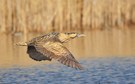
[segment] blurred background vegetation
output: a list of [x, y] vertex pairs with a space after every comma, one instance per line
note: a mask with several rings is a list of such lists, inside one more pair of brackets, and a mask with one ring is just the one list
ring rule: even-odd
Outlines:
[[58, 32], [65, 31], [74, 31], [78, 30], [82, 31], [89, 30], [98, 30], [114, 28], [130, 28], [130, 26], [134, 26], [135, 24], [135, 0], [0, 0], [0, 32], [14, 33], [19, 32], [27, 33], [30, 32], [41, 32], [60, 31]]

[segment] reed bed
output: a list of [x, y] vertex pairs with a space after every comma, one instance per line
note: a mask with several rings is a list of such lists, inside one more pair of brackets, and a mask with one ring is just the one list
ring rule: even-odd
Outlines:
[[80, 31], [97, 29], [118, 28], [123, 28], [126, 26], [130, 26], [135, 24], [135, 0], [0, 0], [0, 32], [13, 32], [11, 33], [20, 32], [25, 32], [23, 33], [32, 32], [41, 32], [60, 31], [71, 31], [82, 30]]

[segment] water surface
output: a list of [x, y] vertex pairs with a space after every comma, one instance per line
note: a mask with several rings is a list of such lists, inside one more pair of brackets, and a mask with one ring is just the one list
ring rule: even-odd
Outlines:
[[53, 60], [51, 62], [45, 61], [39, 62], [35, 61], [30, 58], [29, 57], [26, 52], [27, 51], [27, 47], [19, 47], [15, 45], [17, 42], [22, 41], [26, 42], [25, 41], [29, 40], [34, 37], [37, 36], [41, 35], [41, 33], [28, 33], [28, 35], [23, 35], [22, 33], [12, 34], [0, 34], [0, 58], [1, 56], [0, 63], [0, 84], [53, 84], [135, 84], [135, 35], [135, 31], [134, 29], [130, 30], [120, 30], [112, 29], [114, 30], [93, 31], [83, 33], [87, 35], [83, 38], [78, 38], [71, 41], [65, 44], [64, 45], [72, 52], [75, 57], [81, 64], [81, 65], [86, 69], [81, 71], [69, 68]]
[[77, 70], [69, 68], [58, 63], [52, 64], [42, 64], [29, 67], [21, 67], [15, 66], [11, 68], [5, 69], [7, 68], [0, 69], [0, 84], [135, 84], [135, 58], [108, 58], [106, 59], [95, 59], [91, 60], [85, 59], [80, 61], [81, 63], [85, 68], [85, 70]]

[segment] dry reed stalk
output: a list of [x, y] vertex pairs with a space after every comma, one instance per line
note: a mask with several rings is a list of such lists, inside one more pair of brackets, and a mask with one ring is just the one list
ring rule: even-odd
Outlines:
[[87, 29], [96, 29], [113, 28], [115, 27], [124, 28], [124, 26], [128, 26], [133, 25], [135, 24], [135, 0], [33, 0], [6, 0], [0, 0], [0, 31], [3, 32], [13, 32], [11, 33], [18, 32], [24, 32], [24, 34], [35, 31], [36, 32], [40, 32], [61, 31], [59, 32], [66, 31], [74, 31], [79, 30], [83, 31]]

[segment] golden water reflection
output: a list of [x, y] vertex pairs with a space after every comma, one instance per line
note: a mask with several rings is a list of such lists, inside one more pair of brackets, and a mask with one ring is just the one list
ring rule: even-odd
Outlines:
[[[94, 31], [87, 32], [89, 31], [85, 31], [84, 34], [86, 34], [86, 37], [78, 38], [71, 41], [65, 44], [67, 47], [73, 54], [77, 59], [89, 58], [106, 57], [116, 57], [114, 56], [120, 57], [135, 56], [135, 30], [115, 30], [116, 29], [112, 30]], [[30, 39], [36, 36], [38, 36], [41, 34], [32, 33], [30, 33], [26, 36], [19, 34], [14, 35], [10, 34], [0, 34], [0, 57], [1, 55], [0, 63], [0, 67], [4, 67], [14, 65], [24, 65], [39, 64], [40, 62], [37, 62], [29, 58], [29, 57], [26, 53], [26, 47], [19, 47], [15, 45], [17, 42], [21, 41], [25, 41], [26, 39]], [[42, 63], [46, 63], [44, 62], [42, 62]]]

